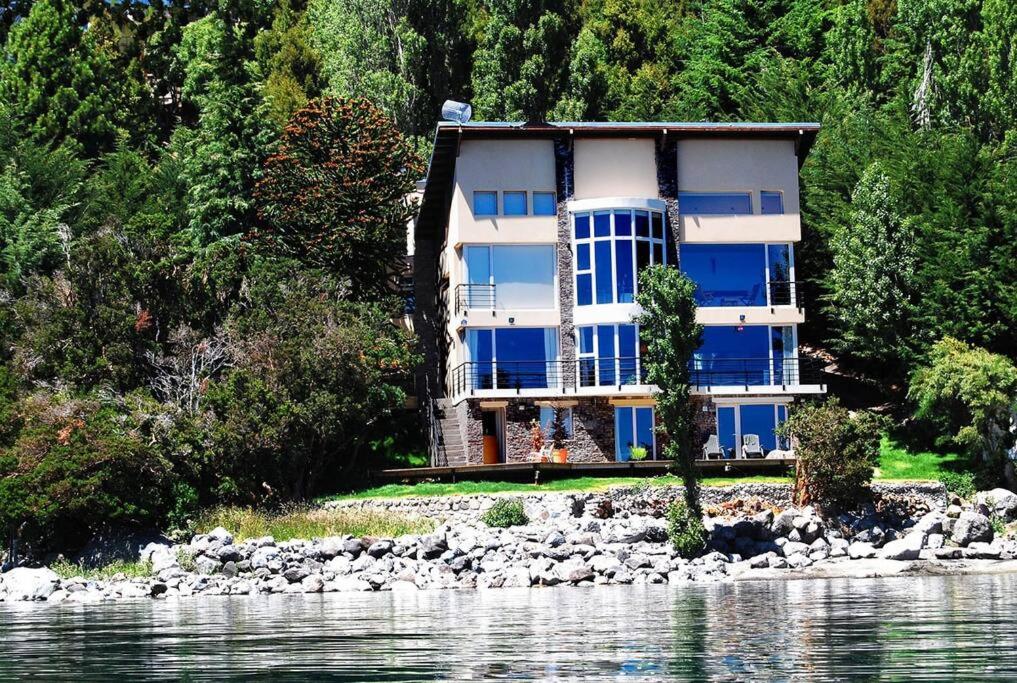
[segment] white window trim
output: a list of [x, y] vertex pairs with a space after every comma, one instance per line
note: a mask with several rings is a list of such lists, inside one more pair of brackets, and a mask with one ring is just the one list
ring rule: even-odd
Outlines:
[[[463, 267], [463, 284], [485, 284], [483, 283], [471, 283], [470, 278], [469, 260], [467, 256], [467, 251], [472, 248], [483, 248], [487, 250], [488, 271], [489, 275], [487, 284], [495, 287], [495, 310], [516, 311], [555, 311], [560, 307], [560, 296], [558, 282], [558, 260], [557, 243], [499, 243], [476, 243], [464, 244], [460, 254]], [[499, 247], [544, 247], [551, 248], [552, 254], [552, 278], [551, 282], [553, 294], [553, 301], [551, 306], [547, 308], [528, 308], [502, 309], [497, 306], [497, 284], [494, 274], [494, 249]]]
[[663, 200], [637, 197], [610, 197], [590, 199], [572, 200], [567, 202], [568, 211], [572, 213], [606, 209], [642, 209], [666, 212], [666, 204]]
[[[614, 365], [614, 376], [616, 380], [621, 380], [620, 353], [620, 326], [625, 325], [633, 327], [635, 336], [635, 370], [637, 378], [641, 377], [641, 371], [642, 359], [639, 350], [640, 337], [638, 324], [630, 322], [626, 323], [597, 323], [590, 325], [575, 326], [576, 369], [577, 387], [580, 383], [582, 361], [592, 359], [594, 363], [594, 370], [595, 384], [580, 388], [635, 386], [647, 386], [641, 382], [634, 385], [624, 385], [617, 381], [612, 384], [605, 384], [600, 382], [600, 364], [599, 343], [600, 337], [598, 327], [611, 327], [613, 331], [614, 356], [612, 356]], [[581, 328], [593, 328], [593, 352], [581, 352]]]

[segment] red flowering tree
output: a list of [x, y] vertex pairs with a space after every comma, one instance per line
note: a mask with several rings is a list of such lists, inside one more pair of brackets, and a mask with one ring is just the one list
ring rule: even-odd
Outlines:
[[409, 143], [380, 109], [365, 99], [325, 98], [313, 101], [294, 114], [284, 132], [279, 152], [270, 156], [264, 164], [264, 175], [255, 190], [260, 225], [252, 236], [258, 243], [277, 253], [299, 259], [303, 263], [328, 270], [350, 283], [352, 297], [365, 300], [386, 292], [405, 254], [406, 227], [414, 209], [406, 200], [424, 166]]

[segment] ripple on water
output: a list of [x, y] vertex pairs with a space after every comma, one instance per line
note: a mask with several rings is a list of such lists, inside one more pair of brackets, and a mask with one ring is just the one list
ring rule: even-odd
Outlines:
[[925, 680], [1017, 677], [1017, 575], [755, 582], [711, 585], [610, 587], [553, 589], [210, 598], [57, 606], [0, 604], [0, 677], [221, 679], [263, 677], [301, 679], [387, 680], [572, 678], [586, 680], [635, 676], [651, 679], [745, 679], [902, 678]]

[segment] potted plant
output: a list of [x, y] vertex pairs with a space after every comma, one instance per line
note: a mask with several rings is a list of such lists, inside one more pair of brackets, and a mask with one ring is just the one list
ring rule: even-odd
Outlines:
[[531, 421], [531, 448], [530, 457], [531, 461], [536, 462], [543, 461], [544, 457], [542, 452], [544, 448], [544, 437], [539, 420], [535, 419]]
[[630, 450], [631, 459], [635, 461], [641, 461], [646, 459], [648, 454], [647, 448], [640, 446], [633, 446]]
[[553, 406], [552, 417], [550, 428], [550, 440], [552, 444], [553, 454], [553, 461], [559, 463], [563, 463], [567, 462], [568, 451], [564, 444], [568, 438], [565, 421], [565, 409], [558, 406]]

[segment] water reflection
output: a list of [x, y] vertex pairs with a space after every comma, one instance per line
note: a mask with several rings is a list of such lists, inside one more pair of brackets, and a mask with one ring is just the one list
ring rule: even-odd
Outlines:
[[1015, 575], [747, 583], [706, 586], [661, 586], [566, 589], [287, 596], [56, 606], [0, 605], [0, 677], [32, 676], [97, 678], [244, 679], [260, 676], [292, 679], [395, 680], [576, 678], [585, 680], [633, 677], [704, 680], [863, 678], [960, 678], [1017, 676], [1017, 604]]

